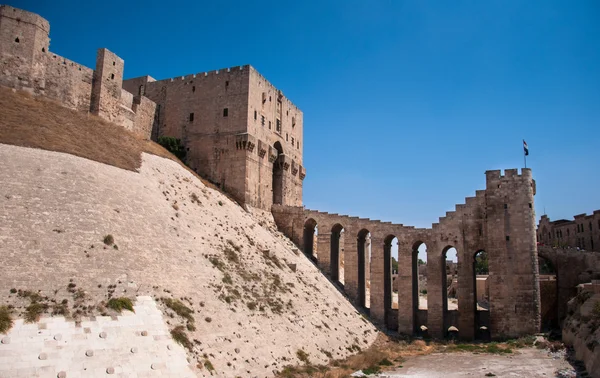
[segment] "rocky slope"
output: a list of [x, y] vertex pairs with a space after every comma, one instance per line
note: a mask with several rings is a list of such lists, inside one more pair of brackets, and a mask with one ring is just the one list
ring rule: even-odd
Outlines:
[[[29, 316], [32, 304], [39, 304], [44, 316], [62, 313], [75, 320], [95, 315], [116, 313], [107, 305], [110, 298], [152, 296], [159, 302], [165, 318], [171, 329], [182, 331], [182, 344], [187, 344], [189, 360], [198, 376], [269, 376], [286, 365], [308, 360], [315, 363], [326, 363], [331, 357], [340, 358], [370, 345], [376, 337], [376, 329], [361, 316], [327, 279], [275, 228], [268, 214], [244, 209], [217, 191], [206, 186], [200, 179], [173, 160], [142, 152], [141, 166], [137, 171], [124, 169], [64, 153], [0, 144], [0, 305], [11, 305], [13, 317]], [[90, 137], [77, 134], [73, 139]]]
[[578, 294], [578, 295], [568, 302], [568, 314], [564, 322], [562, 333], [564, 342], [568, 345], [573, 346], [575, 353], [575, 358], [583, 362], [588, 373], [594, 378], [600, 378], [600, 282], [593, 284], [582, 285], [587, 287]]

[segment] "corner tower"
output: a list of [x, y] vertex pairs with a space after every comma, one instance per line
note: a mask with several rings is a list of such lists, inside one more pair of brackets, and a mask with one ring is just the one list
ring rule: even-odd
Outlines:
[[49, 34], [50, 26], [48, 21], [36, 14], [19, 9], [4, 5], [0, 5], [0, 53], [22, 58], [24, 61], [31, 62], [35, 60], [48, 51], [49, 45]]
[[535, 184], [530, 169], [523, 169], [520, 175], [517, 169], [507, 169], [503, 176], [499, 170], [486, 171], [486, 220], [487, 250], [489, 258], [490, 280], [490, 299], [490, 324], [492, 332], [498, 337], [514, 337], [538, 332], [540, 328], [540, 299], [538, 258], [537, 253], [534, 206]]
[[[6, 74], [0, 75], [0, 84], [14, 88], [44, 88], [43, 80], [45, 68], [45, 57], [49, 47], [49, 34], [50, 26], [48, 21], [36, 14], [19, 9], [4, 5], [0, 5], [0, 71]], [[33, 80], [34, 83], [27, 82]]]

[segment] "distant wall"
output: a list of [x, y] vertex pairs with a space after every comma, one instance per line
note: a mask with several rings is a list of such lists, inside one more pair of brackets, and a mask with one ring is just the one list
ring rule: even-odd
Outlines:
[[552, 222], [546, 214], [542, 216], [537, 228], [537, 239], [539, 243], [550, 246], [564, 248], [568, 247], [594, 251], [600, 251], [600, 210], [595, 210], [591, 215], [584, 214], [586, 213], [575, 215], [573, 220], [560, 219]]

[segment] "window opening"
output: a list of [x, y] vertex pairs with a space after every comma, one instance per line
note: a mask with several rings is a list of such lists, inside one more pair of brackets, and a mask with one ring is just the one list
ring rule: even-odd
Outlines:
[[228, 117], [228, 108], [224, 108], [223, 111], [223, 117]]
[[189, 121], [192, 122], [194, 121], [194, 114], [193, 112], [189, 114]]
[[19, 38], [17, 38], [19, 37], [15, 38], [15, 42], [18, 43], [20, 42]]

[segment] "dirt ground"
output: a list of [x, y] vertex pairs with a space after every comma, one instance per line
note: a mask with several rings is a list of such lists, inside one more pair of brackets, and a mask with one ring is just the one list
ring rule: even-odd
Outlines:
[[556, 353], [551, 353], [546, 350], [530, 348], [524, 348], [507, 355], [464, 353], [434, 353], [427, 355], [408, 357], [401, 367], [391, 372], [381, 373], [379, 377], [484, 377], [488, 376], [505, 377], [556, 377], [558, 371], [569, 371], [573, 369], [566, 359], [564, 354]]

